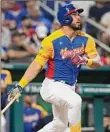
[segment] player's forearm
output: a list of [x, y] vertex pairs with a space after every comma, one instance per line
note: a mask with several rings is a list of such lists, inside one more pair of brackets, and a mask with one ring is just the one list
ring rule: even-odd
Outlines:
[[41, 70], [42, 68], [43, 67], [34, 60], [30, 65], [26, 71], [23, 77], [27, 79], [28, 82], [32, 81], [32, 79], [34, 79]]
[[101, 62], [96, 62], [94, 59], [92, 62], [92, 65], [89, 67], [94, 68], [100, 68], [102, 66]]
[[26, 71], [24, 75], [18, 84], [22, 87], [24, 87], [36, 77], [38, 73], [42, 70], [42, 66], [39, 64], [34, 60], [30, 65]]
[[91, 63], [88, 65], [90, 68], [98, 68], [102, 66], [102, 64], [99, 56], [97, 56], [97, 57], [89, 59], [89, 60], [87, 61]]

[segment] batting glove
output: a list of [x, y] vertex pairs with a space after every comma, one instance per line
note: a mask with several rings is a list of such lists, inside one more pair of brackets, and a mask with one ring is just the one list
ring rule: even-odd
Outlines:
[[88, 60], [85, 56], [81, 57], [80, 55], [76, 54], [75, 56], [70, 59], [72, 59], [72, 63], [76, 65], [87, 64]]
[[[17, 94], [21, 94], [21, 93], [23, 89], [21, 86], [17, 85], [15, 85], [8, 93], [8, 102], [10, 102]], [[19, 101], [18, 99], [17, 101]]]

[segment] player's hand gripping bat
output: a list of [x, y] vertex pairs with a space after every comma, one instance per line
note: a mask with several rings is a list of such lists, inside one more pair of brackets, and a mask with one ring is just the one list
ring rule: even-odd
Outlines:
[[20, 96], [22, 91], [22, 87], [18, 85], [15, 85], [8, 93], [8, 102], [9, 102], [6, 106], [1, 112], [2, 115], [11, 105], [12, 103], [13, 105], [13, 102], [18, 100], [19, 96]]

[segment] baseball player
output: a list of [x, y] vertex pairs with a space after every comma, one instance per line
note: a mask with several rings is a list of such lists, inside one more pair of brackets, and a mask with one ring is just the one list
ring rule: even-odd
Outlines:
[[38, 54], [26, 71], [24, 75], [17, 85], [9, 92], [8, 98], [9, 102], [17, 93], [21, 93], [23, 88], [36, 77], [38, 73], [42, 70], [46, 63], [47, 67], [45, 76], [46, 76], [42, 84], [42, 86], [40, 92], [41, 95], [44, 100], [52, 104], [53, 112], [53, 117], [54, 115], [53, 121], [48, 124], [42, 128], [39, 132], [65, 132], [67, 131], [68, 123], [69, 121], [70, 127], [70, 132], [81, 132], [81, 106], [82, 100], [80, 96], [75, 92], [75, 85], [77, 81], [78, 74], [81, 67], [81, 65], [86, 65], [89, 67], [93, 68], [97, 68], [101, 66], [101, 61], [96, 49], [94, 39], [89, 35], [84, 32], [80, 31], [81, 26], [80, 19], [80, 15], [83, 11], [83, 9], [76, 9], [73, 4], [69, 4], [60, 8], [60, 9], [57, 14], [57, 17], [59, 22], [62, 28], [54, 32], [44, 39], [41, 44], [42, 46]]

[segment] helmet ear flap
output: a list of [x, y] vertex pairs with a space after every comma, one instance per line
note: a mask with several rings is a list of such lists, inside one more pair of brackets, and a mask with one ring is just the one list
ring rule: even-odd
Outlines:
[[65, 16], [64, 21], [65, 25], [66, 23], [67, 25], [72, 23], [73, 19], [71, 16]]

